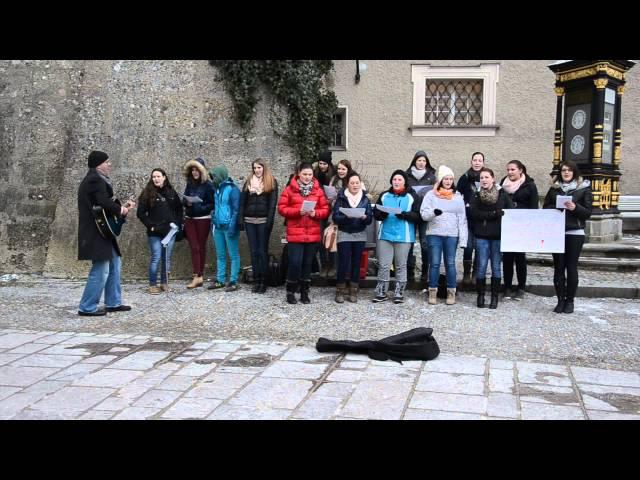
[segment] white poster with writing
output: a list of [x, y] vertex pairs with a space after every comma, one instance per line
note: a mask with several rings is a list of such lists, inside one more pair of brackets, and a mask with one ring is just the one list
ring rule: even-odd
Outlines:
[[565, 237], [565, 214], [555, 209], [505, 209], [501, 224], [501, 252], [559, 253], [564, 253]]

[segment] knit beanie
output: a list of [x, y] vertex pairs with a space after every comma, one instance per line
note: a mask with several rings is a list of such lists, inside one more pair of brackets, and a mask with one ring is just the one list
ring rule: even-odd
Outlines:
[[325, 150], [319, 155], [318, 160], [326, 163], [331, 164], [332, 162], [332, 152], [329, 150]]
[[197, 160], [196, 161], [200, 163], [203, 166], [205, 166], [205, 160], [203, 158], [199, 157], [195, 159]]
[[229, 178], [228, 169], [223, 165], [219, 165], [209, 170], [209, 174], [215, 187], [217, 187], [223, 182]]
[[88, 157], [88, 168], [95, 168], [104, 162], [109, 158], [107, 154], [101, 151], [91, 151]]
[[437, 182], [441, 182], [441, 181], [445, 176], [449, 176], [449, 175], [455, 178], [454, 172], [448, 167], [444, 165], [442, 165], [438, 168], [437, 175]]
[[392, 183], [393, 176], [400, 175], [404, 178], [405, 182], [405, 188], [408, 188], [408, 176], [406, 172], [403, 170], [399, 169], [395, 171], [394, 171], [391, 176], [389, 181], [391, 185]]

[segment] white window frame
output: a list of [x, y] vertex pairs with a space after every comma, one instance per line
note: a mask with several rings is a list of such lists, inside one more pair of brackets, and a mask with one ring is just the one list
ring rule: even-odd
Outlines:
[[[499, 81], [499, 64], [494, 63], [475, 66], [448, 66], [444, 67], [427, 64], [417, 65], [412, 65], [413, 101], [413, 122], [411, 128], [412, 136], [423, 137], [448, 136], [495, 136], [496, 131], [499, 127], [496, 123], [496, 107], [497, 85]], [[479, 79], [483, 80], [482, 126], [468, 126], [464, 125], [446, 126], [433, 126], [425, 124], [425, 92], [427, 79]]]
[[343, 116], [344, 134], [344, 140], [343, 142], [344, 146], [330, 146], [329, 149], [331, 151], [348, 151], [348, 107], [345, 105], [338, 105], [336, 112], [337, 113], [341, 108], [344, 112]]

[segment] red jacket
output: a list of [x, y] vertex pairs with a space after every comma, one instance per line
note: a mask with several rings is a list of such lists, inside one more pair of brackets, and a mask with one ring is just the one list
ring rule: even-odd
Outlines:
[[[320, 185], [317, 179], [313, 177], [313, 189], [307, 197], [302, 197], [297, 181], [297, 177], [293, 177], [291, 181], [284, 190], [278, 203], [278, 213], [287, 219], [286, 232], [286, 238], [288, 243], [312, 243], [321, 241], [321, 232], [320, 221], [328, 218], [330, 212], [330, 208], [323, 190]], [[316, 201], [315, 210], [315, 217], [311, 217], [307, 215], [301, 217], [300, 212], [304, 200]]]

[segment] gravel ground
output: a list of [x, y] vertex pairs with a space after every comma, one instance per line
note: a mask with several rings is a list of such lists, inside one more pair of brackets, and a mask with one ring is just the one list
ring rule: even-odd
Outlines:
[[640, 371], [640, 301], [623, 299], [577, 299], [575, 314], [569, 315], [551, 313], [556, 299], [528, 294], [523, 301], [501, 301], [497, 310], [475, 308], [475, 294], [461, 293], [455, 306], [428, 306], [418, 291], [408, 291], [405, 305], [371, 303], [372, 290], [364, 290], [357, 304], [336, 304], [333, 300], [334, 290], [330, 288], [311, 288], [312, 305], [289, 305], [284, 302], [284, 288], [270, 288], [265, 295], [250, 294], [250, 286], [244, 285], [236, 292], [186, 290], [182, 282], [174, 284], [175, 290], [169, 294], [154, 296], [146, 294], [144, 281], [123, 284], [124, 303], [134, 306], [131, 312], [109, 314], [105, 317], [79, 317], [76, 312], [85, 281], [49, 279], [35, 275], [23, 275], [16, 281], [0, 283], [0, 328], [13, 328], [43, 331], [63, 331], [151, 335], [179, 340], [239, 339], [273, 341], [313, 345], [320, 336], [336, 339], [362, 340], [379, 338], [419, 326], [431, 326], [444, 354], [484, 356], [498, 359], [532, 361]]

